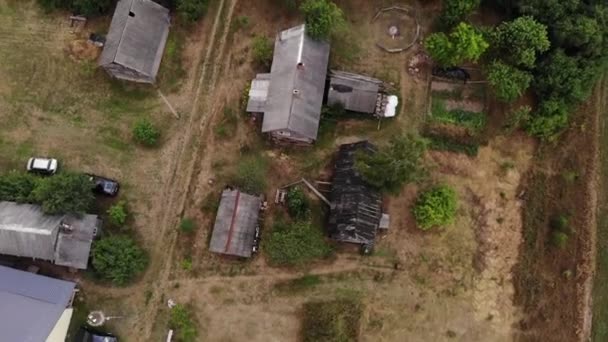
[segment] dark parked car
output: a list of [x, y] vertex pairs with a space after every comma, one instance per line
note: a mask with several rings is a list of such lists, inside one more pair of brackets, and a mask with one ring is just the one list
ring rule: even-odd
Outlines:
[[76, 342], [118, 342], [118, 339], [114, 335], [94, 330], [88, 327], [81, 327], [78, 332], [73, 341]]
[[95, 193], [110, 196], [117, 196], [120, 186], [118, 182], [114, 180], [107, 178], [91, 174], [87, 174], [90, 178], [90, 179], [94, 184], [93, 190]]

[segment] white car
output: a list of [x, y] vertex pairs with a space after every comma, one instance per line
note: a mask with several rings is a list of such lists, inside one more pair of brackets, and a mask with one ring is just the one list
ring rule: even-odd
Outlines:
[[49, 175], [55, 174], [58, 168], [58, 162], [56, 159], [48, 158], [33, 157], [28, 160], [27, 167], [27, 172], [32, 172]]

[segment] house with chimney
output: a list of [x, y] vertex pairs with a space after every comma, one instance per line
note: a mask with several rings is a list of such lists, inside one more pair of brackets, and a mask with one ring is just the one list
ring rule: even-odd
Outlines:
[[306, 33], [305, 24], [280, 32], [275, 39], [273, 60], [270, 73], [258, 74], [251, 84], [247, 112], [254, 113], [263, 113], [262, 126], [262, 132], [269, 135], [274, 142], [305, 145], [314, 143], [317, 138], [326, 83], [330, 49], [329, 43], [312, 39]]

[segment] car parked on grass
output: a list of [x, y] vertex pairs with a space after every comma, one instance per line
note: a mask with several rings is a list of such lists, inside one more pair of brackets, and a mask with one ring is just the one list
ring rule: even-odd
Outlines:
[[105, 195], [110, 196], [116, 196], [118, 193], [120, 188], [120, 184], [116, 181], [108, 178], [87, 173], [86, 175], [90, 177], [91, 182], [94, 184], [93, 191], [97, 194]]
[[58, 162], [56, 159], [50, 158], [37, 157], [33, 157], [29, 159], [26, 167], [28, 172], [37, 173], [47, 175], [51, 175], [56, 173], [58, 168]]

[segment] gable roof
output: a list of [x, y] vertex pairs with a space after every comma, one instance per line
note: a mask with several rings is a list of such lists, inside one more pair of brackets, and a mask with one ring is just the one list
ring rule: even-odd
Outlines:
[[329, 43], [314, 40], [305, 34], [305, 24], [281, 32], [277, 37], [275, 43], [270, 82], [262, 127], [262, 132], [270, 132], [280, 130], [289, 130], [310, 139], [316, 140], [317, 136], [325, 87], [330, 48]]
[[340, 146], [334, 170], [331, 193], [331, 200], [332, 206], [329, 219], [329, 233], [332, 238], [339, 241], [363, 244], [373, 244], [382, 215], [382, 200], [379, 192], [366, 183], [355, 168], [355, 154], [359, 151], [366, 153], [375, 153], [376, 147], [365, 140], [357, 143]]
[[261, 197], [250, 195], [237, 190], [225, 189], [222, 194], [210, 243], [210, 250], [217, 253], [245, 257], [251, 256], [261, 203]]
[[2, 266], [0, 266], [0, 316], [0, 323], [1, 339], [8, 341], [33, 342], [45, 341], [64, 312], [70, 301], [76, 283], [51, 278]]
[[170, 23], [169, 10], [150, 0], [121, 0], [117, 3], [103, 51], [99, 60], [99, 65], [106, 65], [116, 63], [148, 76], [154, 78], [158, 72], [169, 30]]
[[[72, 215], [45, 215], [40, 206], [28, 204], [20, 204], [13, 202], [1, 201], [0, 206], [0, 254], [14, 255], [15, 256], [36, 258], [51, 261], [58, 265], [82, 269], [86, 269], [89, 257], [90, 248], [96, 231], [99, 227], [100, 223], [96, 215], [83, 215], [79, 217]], [[66, 224], [72, 229], [68, 230], [61, 229], [61, 224]]]
[[383, 82], [377, 79], [365, 76], [339, 71], [331, 71], [330, 78], [330, 84], [328, 92], [328, 105], [339, 104], [343, 106], [346, 110], [363, 113], [375, 113], [378, 100], [378, 96]]

